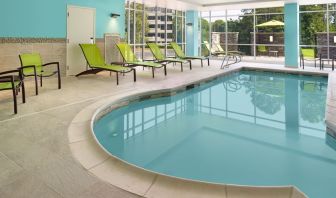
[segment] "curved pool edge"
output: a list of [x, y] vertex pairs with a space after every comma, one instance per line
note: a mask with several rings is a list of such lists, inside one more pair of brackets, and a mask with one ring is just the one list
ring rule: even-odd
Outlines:
[[[186, 85], [143, 92], [129, 92], [129, 93], [104, 99], [92, 104], [84, 109], [75, 117], [68, 130], [70, 147], [73, 154], [77, 161], [87, 170], [99, 178], [113, 185], [135, 194], [147, 197], [169, 197], [173, 196], [184, 197], [182, 196], [190, 197], [190, 195], [202, 197], [233, 197], [238, 195], [242, 197], [308, 197], [294, 186], [246, 186], [230, 184], [219, 184], [192, 180], [174, 177], [150, 171], [129, 163], [112, 155], [102, 147], [93, 134], [93, 125], [96, 120], [98, 115], [102, 116], [114, 109], [127, 105], [130, 102], [150, 98], [148, 96], [154, 94], [157, 98], [167, 93], [174, 94], [180, 90], [184, 90], [191, 86], [192, 87], [200, 83], [206, 82], [229, 73], [223, 73], [219, 75], [194, 82]], [[70, 133], [77, 133], [85, 128], [85, 134], [80, 141], [74, 141], [70, 139]], [[328, 96], [330, 87], [330, 80], [328, 83]], [[304, 74], [317, 74], [315, 73], [301, 72]], [[282, 70], [271, 70], [276, 71], [285, 72]], [[231, 71], [239, 71], [240, 69]]]

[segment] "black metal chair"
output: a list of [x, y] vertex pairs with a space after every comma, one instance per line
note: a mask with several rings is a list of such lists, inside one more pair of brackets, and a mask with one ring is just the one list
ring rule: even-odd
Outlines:
[[0, 91], [12, 90], [13, 95], [14, 107], [14, 113], [17, 114], [17, 96], [21, 89], [22, 93], [22, 102], [25, 103], [25, 88], [24, 84], [23, 77], [22, 69], [18, 69], [16, 70], [12, 70], [8, 71], [0, 72]]

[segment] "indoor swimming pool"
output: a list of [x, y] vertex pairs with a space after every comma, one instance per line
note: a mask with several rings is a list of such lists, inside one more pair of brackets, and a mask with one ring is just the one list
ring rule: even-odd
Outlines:
[[334, 184], [336, 180], [336, 149], [334, 139], [326, 135], [325, 116], [326, 99], [328, 79], [322, 76], [311, 76], [270, 72], [251, 71], [243, 70], [168, 96], [135, 101], [112, 111], [96, 121], [94, 127], [94, 134], [98, 143], [108, 153], [132, 165], [154, 172], [175, 177], [213, 183], [260, 186], [283, 186], [294, 185], [310, 197], [334, 197]]

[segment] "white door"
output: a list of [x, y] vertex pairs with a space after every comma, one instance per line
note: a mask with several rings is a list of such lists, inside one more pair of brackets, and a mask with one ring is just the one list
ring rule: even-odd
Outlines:
[[95, 8], [89, 8], [73, 6], [68, 6], [67, 11], [68, 11], [67, 20], [67, 75], [75, 75], [87, 69], [87, 65], [85, 59], [81, 50], [79, 46], [80, 43], [90, 43], [94, 42], [95, 36]]

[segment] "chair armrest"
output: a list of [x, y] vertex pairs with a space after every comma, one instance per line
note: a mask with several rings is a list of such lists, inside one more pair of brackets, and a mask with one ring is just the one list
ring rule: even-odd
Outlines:
[[21, 70], [27, 68], [35, 68], [35, 65], [29, 65], [27, 66], [22, 66], [17, 69]]
[[6, 82], [10, 82], [14, 81], [14, 75], [7, 75], [5, 76], [0, 76], [0, 83]]
[[59, 65], [59, 62], [51, 62], [49, 63], [43, 64], [42, 67], [48, 66], [51, 65]]
[[[20, 70], [18, 69], [14, 70], [10, 70], [2, 72], [0, 72], [0, 76], [1, 75], [7, 74], [16, 73], [20, 74]], [[8, 77], [8, 76], [7, 75], [7, 77]]]

